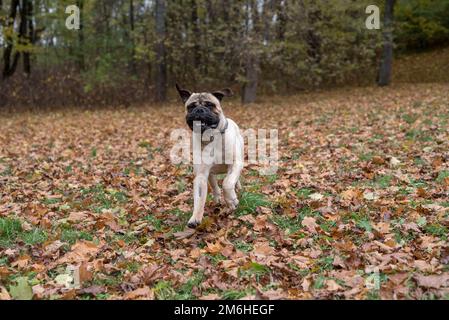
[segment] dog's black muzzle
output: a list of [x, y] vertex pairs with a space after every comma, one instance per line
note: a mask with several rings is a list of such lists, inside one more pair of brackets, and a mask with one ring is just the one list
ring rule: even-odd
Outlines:
[[198, 106], [186, 115], [186, 121], [191, 130], [193, 130], [193, 126], [195, 121], [201, 122], [201, 134], [208, 129], [216, 129], [218, 125], [220, 120], [219, 116], [214, 113], [206, 107]]

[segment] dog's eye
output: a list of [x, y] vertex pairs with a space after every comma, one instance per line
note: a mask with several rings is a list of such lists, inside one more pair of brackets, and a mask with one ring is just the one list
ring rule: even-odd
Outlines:
[[214, 104], [210, 102], [207, 102], [205, 103], [206, 107], [211, 108], [215, 107], [215, 105]]
[[191, 104], [187, 106], [188, 111], [194, 110], [193, 109], [197, 106], [195, 104]]

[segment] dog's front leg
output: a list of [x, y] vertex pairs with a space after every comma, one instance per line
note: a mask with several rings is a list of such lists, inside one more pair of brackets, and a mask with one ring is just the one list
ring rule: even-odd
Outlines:
[[237, 196], [235, 191], [237, 183], [239, 183], [239, 179], [243, 166], [241, 163], [235, 163], [230, 169], [228, 173], [223, 182], [223, 189], [225, 201], [227, 205], [231, 210], [235, 210], [239, 203]]
[[193, 228], [197, 227], [201, 223], [204, 213], [204, 208], [206, 200], [207, 194], [207, 184], [209, 172], [199, 172], [196, 176], [194, 180], [194, 205], [193, 214], [188, 223], [188, 227]]

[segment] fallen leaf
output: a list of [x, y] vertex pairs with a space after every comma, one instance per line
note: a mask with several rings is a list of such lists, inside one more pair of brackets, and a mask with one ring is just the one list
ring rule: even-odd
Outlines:
[[130, 300], [141, 299], [150, 300], [154, 299], [154, 293], [148, 286], [144, 286], [146, 287], [139, 288], [130, 292], [125, 293], [124, 298], [126, 300]]
[[314, 194], [310, 194], [309, 197], [309, 198], [313, 200], [318, 201], [322, 199], [323, 199], [324, 196], [322, 194], [318, 193], [312, 193]]
[[0, 300], [11, 300], [11, 297], [9, 293], [8, 292], [5, 287], [1, 286], [0, 287]]
[[68, 217], [67, 220], [71, 222], [79, 222], [85, 220], [88, 216], [88, 215], [82, 212], [71, 212]]
[[449, 285], [449, 273], [442, 273], [444, 274], [436, 275], [432, 275], [426, 276], [419, 274], [414, 275], [414, 278], [417, 282], [418, 286], [428, 288], [433, 288], [438, 289], [442, 287], [448, 287]]
[[181, 231], [174, 233], [173, 234], [174, 237], [179, 240], [182, 239], [187, 238], [191, 236], [196, 233], [196, 230], [191, 228], [187, 228], [182, 231]]
[[315, 234], [317, 233], [316, 229], [318, 226], [316, 222], [315, 218], [311, 217], [305, 217], [302, 221], [302, 226], [306, 227], [309, 232], [313, 234]]
[[10, 288], [10, 293], [13, 298], [17, 300], [31, 300], [33, 297], [33, 292], [31, 287], [28, 282], [28, 278], [26, 277], [19, 277], [15, 279], [15, 280], [17, 284], [15, 285], [11, 285]]

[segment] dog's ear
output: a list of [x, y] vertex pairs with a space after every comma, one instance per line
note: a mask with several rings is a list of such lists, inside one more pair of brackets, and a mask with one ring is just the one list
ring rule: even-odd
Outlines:
[[187, 103], [186, 102], [192, 94], [189, 90], [184, 89], [180, 88], [180, 87], [176, 82], [176, 88], [183, 102], [183, 103]]
[[212, 95], [213, 95], [220, 101], [225, 97], [231, 97], [233, 94], [232, 90], [228, 88], [224, 88], [226, 89], [221, 89], [223, 90], [213, 92]]

